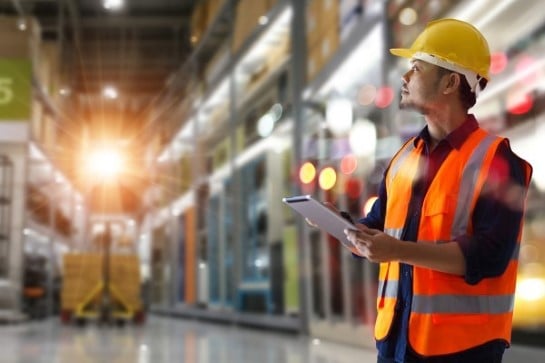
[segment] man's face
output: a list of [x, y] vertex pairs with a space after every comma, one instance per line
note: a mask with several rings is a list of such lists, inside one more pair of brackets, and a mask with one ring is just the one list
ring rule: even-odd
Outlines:
[[413, 109], [425, 115], [428, 114], [436, 101], [439, 94], [439, 83], [441, 79], [439, 72], [439, 67], [419, 60], [411, 60], [411, 69], [403, 75], [402, 80], [400, 107], [402, 109]]

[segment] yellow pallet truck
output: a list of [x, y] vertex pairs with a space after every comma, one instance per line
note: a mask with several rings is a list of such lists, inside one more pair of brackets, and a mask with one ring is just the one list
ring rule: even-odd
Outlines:
[[67, 323], [73, 321], [82, 326], [89, 321], [96, 321], [102, 323], [114, 323], [122, 325], [128, 322], [143, 323], [145, 318], [140, 296], [140, 286], [139, 263], [137, 256], [131, 255], [110, 255], [106, 261], [103, 255], [78, 253], [64, 255], [64, 262], [63, 285], [61, 293], [61, 320]]

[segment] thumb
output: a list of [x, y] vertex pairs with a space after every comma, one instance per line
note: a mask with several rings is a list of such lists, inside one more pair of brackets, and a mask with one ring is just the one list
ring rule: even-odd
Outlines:
[[371, 236], [374, 236], [380, 233], [381, 233], [381, 231], [377, 229], [370, 228], [364, 225], [359, 225], [361, 231]]

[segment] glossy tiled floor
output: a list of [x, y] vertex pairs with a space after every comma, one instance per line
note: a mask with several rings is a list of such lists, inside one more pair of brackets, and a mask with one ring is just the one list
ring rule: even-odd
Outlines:
[[[81, 363], [96, 362], [103, 363], [273, 363], [357, 363], [376, 362], [375, 352], [350, 346], [324, 341], [319, 342], [308, 337], [249, 329], [238, 326], [224, 325], [172, 318], [151, 316], [143, 326], [130, 326], [122, 327], [89, 325], [85, 327], [61, 325], [56, 318], [40, 322], [0, 327], [0, 363]], [[522, 347], [514, 347], [508, 351], [504, 359], [504, 363], [545, 362], [545, 350], [530, 349]]]
[[221, 325], [181, 319], [151, 316], [143, 326], [135, 326], [129, 325], [124, 327], [89, 325], [82, 327], [62, 325], [55, 319], [40, 322], [0, 327], [0, 363], [84, 363], [91, 362], [126, 363], [259, 363], [321, 363], [376, 362], [375, 353], [344, 345], [328, 342], [318, 342], [309, 338], [290, 334], [267, 332], [229, 325]]

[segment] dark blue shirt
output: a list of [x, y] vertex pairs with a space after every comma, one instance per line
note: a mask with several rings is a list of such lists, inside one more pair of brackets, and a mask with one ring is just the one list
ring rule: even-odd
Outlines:
[[[509, 185], [525, 186], [525, 175], [521, 160], [512, 151], [506, 141], [498, 147], [491, 166], [487, 181], [477, 201], [472, 219], [474, 234], [455, 237], [465, 257], [466, 268], [465, 281], [469, 284], [475, 284], [484, 278], [497, 276], [503, 273], [515, 249], [522, 216], [524, 200], [516, 200], [515, 205], [506, 203], [501, 197]], [[459, 149], [468, 136], [479, 127], [473, 115], [469, 115], [466, 122], [437, 144], [434, 149], [430, 150], [430, 136], [426, 126], [413, 142], [424, 142], [426, 146], [419, 165], [422, 177], [414, 181], [406, 220], [401, 240], [415, 242], [417, 239], [422, 203], [429, 186], [443, 162], [452, 150]], [[388, 336], [383, 341], [377, 341], [379, 362], [403, 362], [413, 360], [436, 363], [437, 359], [418, 360], [418, 355], [412, 351], [408, 343], [408, 328], [412, 297], [412, 266], [401, 263], [399, 290], [394, 320]], [[482, 361], [482, 356], [495, 352], [502, 353], [507, 344], [501, 340], [495, 340], [466, 351], [441, 357], [441, 362], [467, 361], [472, 362]], [[378, 199], [369, 214], [359, 221], [369, 227], [383, 230], [387, 196], [384, 179], [379, 187]]]

